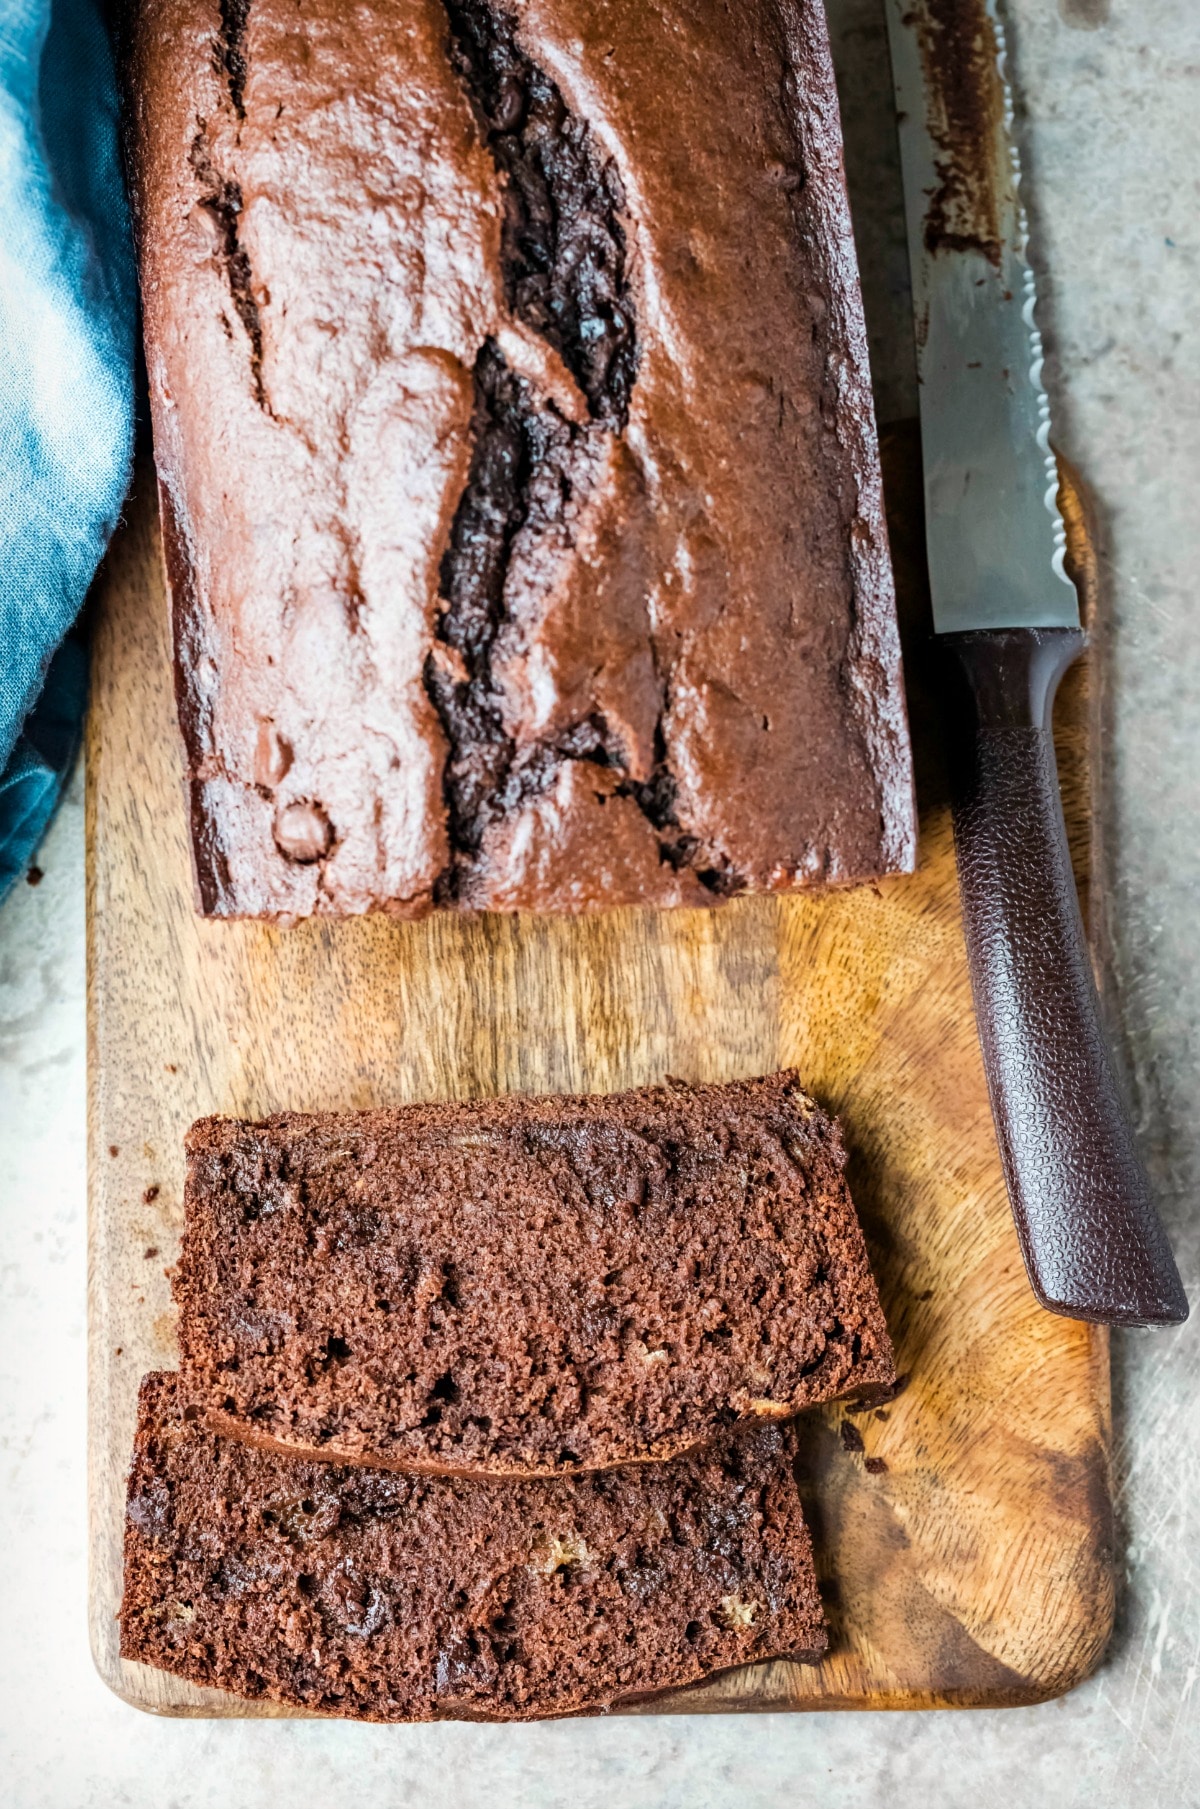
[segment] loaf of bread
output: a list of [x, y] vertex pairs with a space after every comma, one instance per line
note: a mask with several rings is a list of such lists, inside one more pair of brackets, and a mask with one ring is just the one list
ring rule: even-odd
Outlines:
[[498, 1475], [553, 1474], [675, 1456], [745, 1421], [786, 1418], [805, 1406], [847, 1394], [880, 1394], [894, 1379], [892, 1352], [846, 1180], [840, 1134], [789, 1073], [725, 1085], [670, 1085], [597, 1098], [503, 1098], [346, 1115], [283, 1115], [260, 1124], [204, 1119], [189, 1134], [183, 1247], [174, 1280], [184, 1389], [213, 1427], [292, 1453], [415, 1470]]
[[574, 911], [619, 903], [698, 904], [733, 894], [866, 880], [913, 864], [914, 817], [897, 639], [857, 278], [841, 168], [839, 123], [821, 0], [667, 0], [361, 0], [138, 0], [127, 81], [145, 332], [199, 903], [206, 914], [278, 917], [452, 908]]
[[210, 1686], [311, 1711], [382, 1721], [438, 1718], [520, 1719], [584, 1712], [702, 1678], [719, 1669], [773, 1656], [820, 1657], [827, 1638], [794, 1475], [793, 1429], [772, 1426], [671, 1464], [547, 1481], [464, 1481], [298, 1461], [219, 1437], [185, 1416], [173, 1376], [156, 1373], [143, 1381], [126, 1519], [121, 1654]]

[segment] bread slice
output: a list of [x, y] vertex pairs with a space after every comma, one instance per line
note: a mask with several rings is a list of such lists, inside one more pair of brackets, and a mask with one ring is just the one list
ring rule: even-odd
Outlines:
[[504, 1098], [335, 1116], [281, 1115], [258, 1125], [207, 1118], [189, 1134], [185, 1235], [175, 1283], [184, 1387], [214, 1428], [300, 1455], [449, 1474], [551, 1475], [673, 1457], [744, 1421], [784, 1418], [815, 1401], [884, 1391], [894, 1378], [892, 1351], [845, 1178], [840, 1132], [787, 1073], [725, 1085], [668, 1085], [604, 1097]]
[[826, 1634], [793, 1469], [793, 1429], [770, 1425], [673, 1463], [581, 1477], [508, 1482], [408, 1475], [286, 1458], [213, 1433], [182, 1409], [176, 1376], [158, 1373], [143, 1380], [128, 1500], [120, 1652], [196, 1683], [323, 1713], [380, 1721], [450, 1718], [521, 1719], [602, 1710], [612, 1703], [699, 1680], [719, 1669], [781, 1654], [814, 1660], [826, 1647]]

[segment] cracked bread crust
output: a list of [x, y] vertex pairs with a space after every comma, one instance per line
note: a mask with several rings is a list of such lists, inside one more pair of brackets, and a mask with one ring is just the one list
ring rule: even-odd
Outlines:
[[174, 1279], [184, 1391], [213, 1426], [282, 1451], [434, 1473], [521, 1475], [564, 1473], [670, 1458], [747, 1421], [785, 1418], [821, 1400], [886, 1393], [895, 1378], [891, 1348], [846, 1181], [840, 1134], [789, 1073], [721, 1086], [668, 1086], [594, 1098], [510, 1098], [343, 1115], [283, 1115], [256, 1125], [207, 1118], [189, 1132], [184, 1239]]
[[736, 892], [848, 883], [912, 866], [915, 835], [895, 618], [832, 74], [818, 0], [752, 0], [733, 35], [716, 3], [629, 8], [611, 0], [375, 0], [349, 11], [333, 0], [139, 0], [126, 85], [147, 349], [199, 904], [207, 914], [276, 917], [453, 908], [579, 910], [626, 903], [707, 903]]
[[419, 1477], [288, 1460], [212, 1434], [182, 1412], [174, 1376], [154, 1373], [143, 1380], [127, 1505], [121, 1655], [248, 1698], [265, 1698], [313, 1712], [379, 1721], [461, 1718], [505, 1720], [599, 1712], [618, 1702], [698, 1681], [720, 1669], [781, 1655], [817, 1660], [828, 1642], [796, 1484], [792, 1429], [771, 1427], [672, 1465], [548, 1482], [495, 1483]]

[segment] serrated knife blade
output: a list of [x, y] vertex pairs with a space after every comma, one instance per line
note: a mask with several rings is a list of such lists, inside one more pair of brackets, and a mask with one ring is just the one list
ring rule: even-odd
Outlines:
[[925, 470], [928, 551], [935, 626], [941, 632], [1019, 625], [1079, 627], [1077, 594], [1064, 569], [1065, 530], [1057, 505], [1058, 474], [1050, 444], [1050, 405], [1042, 380], [1042, 353], [1009, 85], [1004, 26], [993, 0], [887, 0], [913, 287]]
[[1084, 646], [1076, 593], [1064, 570], [1065, 539], [1045, 388], [1000, 0], [887, 0], [913, 285], [929, 564], [936, 644], [944, 651], [946, 742], [964, 930], [978, 1029], [1001, 1159], [1026, 1268], [1038, 1299], [1052, 1311], [1101, 1322], [1166, 1325], [1186, 1319], [1188, 1303], [1151, 1194], [1106, 1038], [1067, 848], [1050, 716], [1059, 678]]

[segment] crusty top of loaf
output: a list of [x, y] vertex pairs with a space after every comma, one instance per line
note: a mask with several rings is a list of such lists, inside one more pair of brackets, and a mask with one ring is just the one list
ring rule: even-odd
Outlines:
[[202, 908], [278, 916], [431, 906], [573, 909], [626, 901], [701, 902], [734, 892], [859, 879], [912, 864], [914, 830], [896, 630], [833, 79], [819, 0], [746, 0], [736, 20], [712, 0], [628, 7], [622, 0], [394, 0], [142, 0], [129, 87], [147, 346]]

